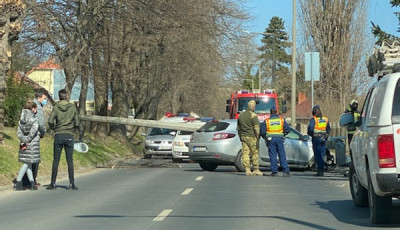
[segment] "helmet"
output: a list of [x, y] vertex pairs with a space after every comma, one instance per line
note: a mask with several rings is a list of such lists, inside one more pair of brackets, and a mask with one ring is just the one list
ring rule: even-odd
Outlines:
[[350, 105], [359, 104], [357, 100], [356, 99], [352, 99], [354, 100], [351, 100]]

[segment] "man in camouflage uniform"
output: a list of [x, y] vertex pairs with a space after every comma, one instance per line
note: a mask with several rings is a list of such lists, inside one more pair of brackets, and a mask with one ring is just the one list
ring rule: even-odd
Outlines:
[[[241, 113], [238, 119], [237, 128], [240, 139], [242, 143], [243, 160], [243, 164], [245, 168], [247, 177], [248, 176], [254, 175], [258, 176], [262, 176], [263, 175], [259, 168], [258, 153], [259, 155], [258, 147], [259, 135], [260, 137], [259, 130], [260, 124], [256, 114], [254, 113], [256, 104], [255, 100], [251, 100], [248, 104], [248, 108], [245, 112]], [[252, 159], [254, 169], [251, 173], [250, 164], [250, 154]]]

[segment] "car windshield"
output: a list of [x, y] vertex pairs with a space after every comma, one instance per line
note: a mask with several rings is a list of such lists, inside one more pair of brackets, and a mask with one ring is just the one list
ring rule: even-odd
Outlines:
[[223, 122], [208, 122], [196, 131], [201, 132], [213, 132], [225, 130], [229, 125], [229, 123]]
[[150, 136], [159, 135], [168, 135], [172, 132], [175, 132], [175, 130], [160, 128], [152, 128], [149, 133], [148, 135]]
[[239, 98], [238, 103], [238, 111], [239, 113], [246, 110], [247, 108], [248, 102], [251, 100], [255, 100], [256, 102], [256, 104], [255, 113], [258, 114], [270, 113], [270, 111], [272, 107], [276, 107], [275, 99], [273, 98]]
[[392, 122], [396, 124], [400, 124], [400, 78], [397, 82], [395, 91], [393, 100], [392, 109]]

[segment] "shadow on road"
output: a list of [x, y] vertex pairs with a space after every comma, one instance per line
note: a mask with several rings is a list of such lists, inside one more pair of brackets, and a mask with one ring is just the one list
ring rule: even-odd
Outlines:
[[398, 217], [400, 214], [400, 204], [397, 200], [393, 202], [392, 211], [392, 220], [390, 223], [382, 225], [376, 225], [372, 224], [369, 218], [369, 209], [364, 207], [356, 207], [352, 200], [337, 200], [333, 201], [325, 202], [316, 201], [316, 205], [320, 206], [320, 208], [324, 209], [332, 213], [338, 221], [349, 224], [358, 225], [356, 226], [376, 227], [378, 226], [383, 228], [386, 227], [400, 227], [400, 220]]

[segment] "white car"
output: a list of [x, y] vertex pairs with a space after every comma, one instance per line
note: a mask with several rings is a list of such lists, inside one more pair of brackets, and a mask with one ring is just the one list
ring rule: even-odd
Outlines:
[[[373, 223], [382, 223], [390, 221], [392, 217], [391, 215], [392, 197], [400, 197], [400, 89], [400, 73], [393, 73], [385, 76], [371, 87], [366, 97], [361, 113], [361, 123], [356, 131], [350, 144], [353, 161], [350, 166], [349, 175], [350, 187], [353, 201], [356, 206], [369, 206], [370, 214], [370, 218]], [[352, 115], [348, 113], [341, 115], [340, 122], [343, 127], [352, 121]]]
[[189, 148], [188, 147], [190, 142], [191, 136], [194, 133], [190, 131], [182, 131], [178, 130], [175, 135], [172, 146], [172, 154], [173, 162], [177, 163], [182, 162], [183, 159], [189, 159], [188, 152], [189, 152]]

